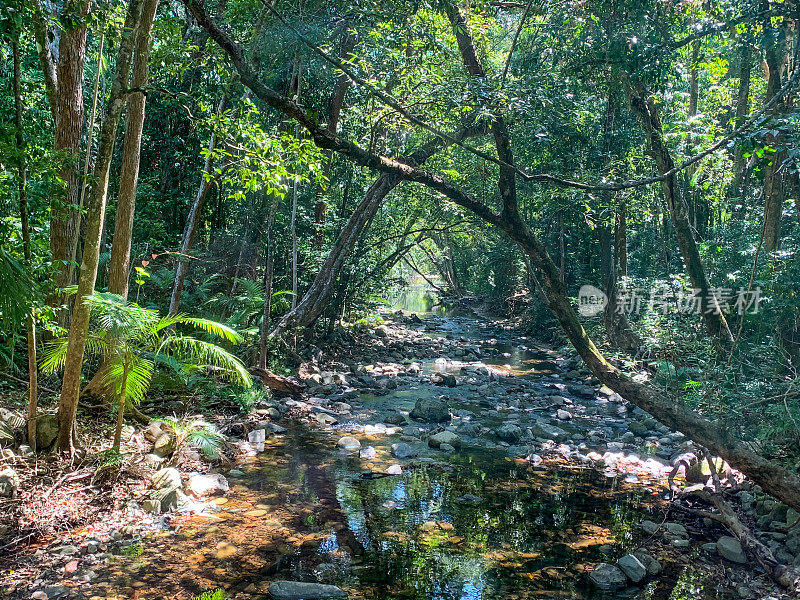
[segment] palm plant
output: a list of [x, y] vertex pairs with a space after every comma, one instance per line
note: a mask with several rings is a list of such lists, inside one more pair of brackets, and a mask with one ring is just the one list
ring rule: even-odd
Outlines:
[[[212, 299], [207, 303], [215, 308], [217, 312], [230, 316], [225, 320], [238, 330], [247, 336], [258, 336], [263, 318], [264, 296], [264, 287], [261, 283], [247, 279], [236, 278], [237, 293], [233, 294], [220, 295]], [[291, 305], [289, 299], [293, 293], [289, 290], [280, 290], [272, 293], [272, 311], [279, 314], [288, 310]]]
[[[145, 395], [157, 362], [172, 364], [173, 366], [188, 365], [198, 368], [212, 368], [223, 377], [247, 387], [251, 386], [251, 379], [243, 364], [234, 356], [216, 344], [178, 332], [176, 325], [186, 325], [205, 332], [227, 342], [236, 343], [242, 339], [237, 332], [227, 326], [207, 319], [195, 318], [180, 314], [163, 317], [155, 310], [142, 307], [113, 293], [96, 292], [86, 300], [90, 306], [93, 326], [87, 338], [86, 353], [104, 357], [102, 380], [119, 402], [113, 448], [119, 449], [125, 403], [138, 404]], [[41, 367], [46, 373], [62, 369], [66, 358], [68, 337], [64, 336], [50, 342], [43, 353]]]

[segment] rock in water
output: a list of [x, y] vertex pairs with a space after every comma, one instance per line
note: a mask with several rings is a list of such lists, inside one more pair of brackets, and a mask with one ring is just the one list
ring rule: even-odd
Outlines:
[[340, 438], [337, 444], [338, 447], [349, 452], [354, 452], [360, 450], [361, 445], [359, 440], [351, 436], [345, 436]]
[[633, 583], [640, 583], [647, 575], [647, 569], [637, 557], [632, 554], [628, 554], [620, 558], [617, 562], [618, 567], [622, 570]]
[[716, 547], [719, 554], [726, 559], [739, 564], [746, 564], [748, 561], [739, 541], [733, 537], [727, 536], [722, 536], [717, 542]]
[[523, 438], [523, 431], [517, 424], [504, 424], [495, 431], [498, 438], [511, 444], [517, 444]]
[[616, 566], [608, 563], [599, 563], [589, 575], [589, 578], [594, 585], [601, 589], [611, 591], [619, 589], [623, 587], [627, 584], [627, 578], [624, 572]]
[[414, 408], [410, 414], [411, 418], [419, 421], [435, 423], [450, 421], [451, 417], [449, 406], [445, 400], [430, 398], [421, 398], [416, 401]]
[[636, 550], [633, 554], [645, 567], [649, 575], [657, 575], [661, 572], [663, 567], [658, 560], [644, 550]]
[[289, 581], [277, 581], [269, 585], [269, 594], [275, 600], [309, 600], [346, 597], [346, 593], [336, 586], [324, 584]]
[[400, 459], [406, 459], [415, 457], [418, 455], [418, 451], [410, 445], [403, 442], [392, 444], [391, 448], [391, 452], [394, 457]]
[[434, 435], [429, 438], [428, 442], [431, 447], [439, 448], [444, 444], [450, 445], [454, 448], [461, 446], [461, 438], [453, 432], [449, 431], [444, 431]]
[[224, 476], [220, 474], [195, 474], [190, 477], [187, 483], [187, 490], [197, 497], [201, 497], [209, 495], [219, 494], [229, 491], [229, 486], [228, 482]]

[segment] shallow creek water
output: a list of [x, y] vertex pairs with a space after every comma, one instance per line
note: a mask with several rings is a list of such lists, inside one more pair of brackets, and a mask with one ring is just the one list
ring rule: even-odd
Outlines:
[[[663, 600], [728, 598], [701, 570], [688, 566], [691, 556], [664, 559], [664, 572], [645, 586], [605, 595], [590, 586], [585, 575], [610, 547], [613, 558], [635, 548], [643, 537], [635, 524], [644, 517], [662, 521], [662, 503], [656, 491], [643, 480], [634, 483], [577, 465], [534, 466], [524, 461], [512, 461], [499, 449], [467, 447], [449, 456], [434, 452], [403, 464], [402, 475], [384, 476], [386, 468], [395, 462], [388, 449], [398, 436], [363, 433], [364, 422], [388, 406], [410, 409], [419, 395], [441, 393], [442, 387], [421, 385], [414, 389], [394, 390], [383, 396], [361, 395], [363, 405], [352, 422], [343, 421], [330, 431], [313, 430], [301, 425], [291, 426], [286, 435], [268, 440], [266, 450], [228, 475], [233, 489], [217, 502], [212, 514], [179, 519], [176, 530], [143, 541], [140, 554], [121, 558], [97, 584], [133, 592], [136, 598], [188, 598], [203, 591], [223, 588], [231, 598], [259, 598], [271, 582], [280, 579], [318, 581], [339, 585], [352, 598], [422, 600], [566, 599], [583, 600], [617, 597]], [[546, 350], [522, 340], [515, 348], [498, 345], [500, 354], [492, 361], [523, 377], [537, 377], [553, 360]], [[460, 317], [446, 320], [438, 334], [486, 341], [488, 334], [477, 320]], [[336, 451], [335, 440], [349, 430], [357, 432], [363, 446], [375, 446], [374, 460]], [[419, 363], [427, 371], [446, 368], [430, 359]]]

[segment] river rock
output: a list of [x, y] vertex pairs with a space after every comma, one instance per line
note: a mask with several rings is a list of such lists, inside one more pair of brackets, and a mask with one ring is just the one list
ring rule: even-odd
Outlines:
[[523, 436], [523, 431], [518, 425], [511, 423], [507, 423], [496, 429], [495, 432], [498, 438], [511, 444], [518, 444]]
[[368, 446], [361, 449], [358, 456], [362, 459], [369, 460], [375, 459], [377, 457], [377, 453], [376, 449], [372, 446]]
[[12, 468], [8, 467], [0, 471], [0, 497], [9, 498], [15, 498], [19, 487], [19, 478], [16, 472]]
[[631, 421], [628, 426], [629, 431], [635, 435], [641, 437], [646, 436], [649, 430], [647, 426], [643, 422], [639, 421]]
[[562, 441], [568, 438], [567, 432], [559, 427], [543, 423], [539, 423], [532, 426], [531, 429], [532, 434], [536, 437], [558, 441]]
[[391, 449], [392, 456], [399, 459], [406, 459], [415, 457], [418, 455], [418, 451], [410, 445], [404, 442], [400, 442], [398, 443], [392, 444]]
[[337, 445], [339, 448], [345, 450], [349, 452], [354, 452], [360, 450], [361, 444], [359, 440], [351, 436], [344, 436], [338, 440]]
[[187, 484], [187, 490], [198, 498], [211, 495], [226, 493], [230, 488], [227, 480], [222, 474], [195, 474], [189, 477]]
[[461, 438], [456, 433], [449, 431], [442, 431], [429, 438], [428, 442], [431, 447], [439, 448], [444, 444], [449, 445], [454, 448], [461, 446]]
[[631, 553], [618, 559], [617, 565], [633, 583], [640, 583], [647, 575], [647, 569], [637, 557]]
[[558, 409], [556, 413], [557, 418], [562, 421], [571, 420], [573, 416], [570, 412], [562, 409]]
[[664, 523], [663, 528], [665, 537], [670, 536], [681, 538], [688, 538], [688, 533], [686, 529], [682, 524], [672, 522]]
[[153, 453], [157, 456], [164, 458], [170, 455], [175, 451], [177, 443], [177, 438], [172, 434], [164, 431], [156, 440], [154, 444]]
[[182, 488], [182, 483], [180, 473], [175, 467], [168, 467], [160, 470], [155, 473], [152, 478], [152, 487], [157, 490], [162, 489], [167, 489]]
[[432, 398], [419, 398], [416, 402], [414, 408], [410, 413], [410, 417], [415, 420], [434, 423], [445, 422], [450, 421], [451, 417], [449, 404], [444, 400]]
[[589, 578], [594, 585], [603, 590], [612, 591], [617, 590], [623, 587], [627, 584], [627, 578], [624, 572], [617, 566], [607, 563], [599, 563], [589, 575]]
[[431, 375], [431, 382], [437, 385], [441, 385], [449, 387], [456, 387], [457, 383], [456, 377], [454, 375], [447, 373], [435, 373]]
[[277, 581], [269, 585], [269, 594], [275, 600], [310, 600], [346, 597], [346, 593], [336, 586], [324, 584], [289, 581]]
[[658, 524], [650, 520], [643, 520], [640, 525], [642, 529], [646, 534], [650, 535], [654, 535], [660, 528]]
[[649, 575], [657, 575], [661, 572], [663, 568], [660, 562], [646, 551], [642, 550], [637, 550], [632, 553], [645, 567]]
[[58, 435], [59, 428], [57, 415], [45, 413], [37, 416], [37, 429], [36, 436], [37, 450], [41, 451], [49, 449], [55, 441]]
[[740, 543], [737, 539], [730, 536], [721, 536], [716, 545], [717, 551], [720, 555], [730, 561], [740, 564], [746, 564], [748, 560], [742, 548]]

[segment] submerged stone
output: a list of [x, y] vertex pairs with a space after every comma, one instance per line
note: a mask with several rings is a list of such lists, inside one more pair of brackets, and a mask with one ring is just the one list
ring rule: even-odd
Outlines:
[[599, 563], [589, 575], [591, 582], [597, 587], [604, 590], [611, 591], [619, 589], [623, 587], [627, 584], [627, 578], [624, 572], [617, 566], [607, 563]]
[[325, 584], [289, 581], [276, 581], [269, 586], [269, 593], [272, 598], [276, 600], [309, 600], [346, 597], [346, 593], [336, 586]]
[[433, 398], [419, 398], [416, 402], [414, 408], [409, 415], [412, 419], [420, 421], [436, 423], [450, 421], [451, 417], [450, 408], [446, 401]]

